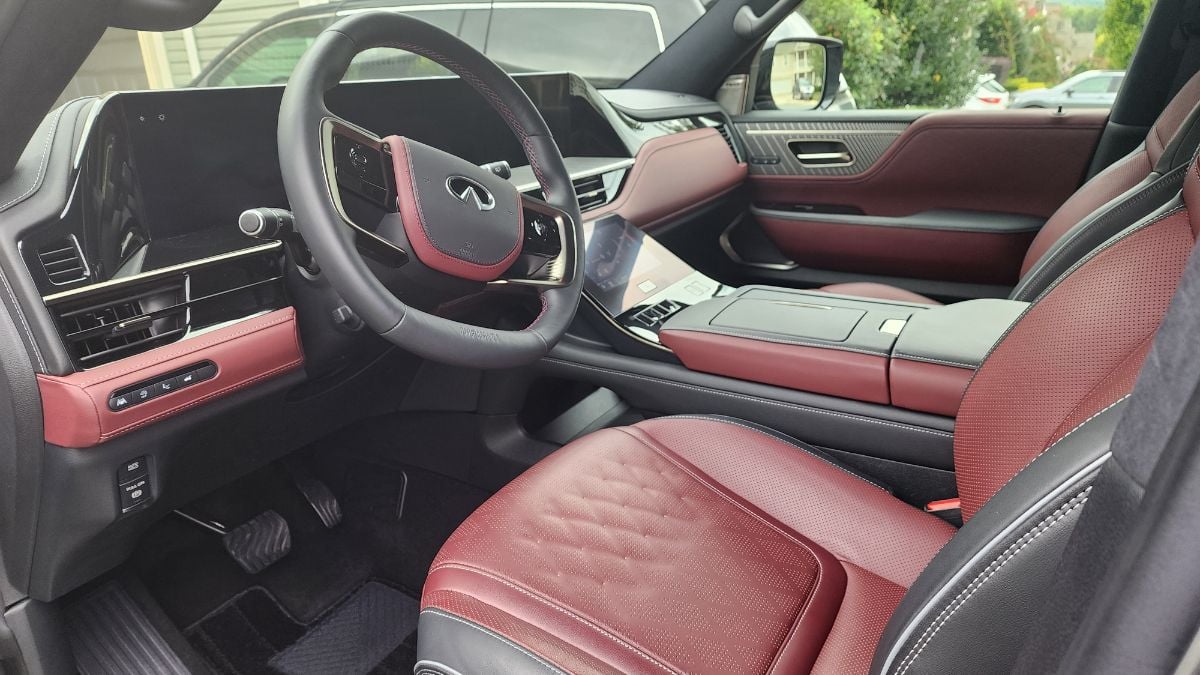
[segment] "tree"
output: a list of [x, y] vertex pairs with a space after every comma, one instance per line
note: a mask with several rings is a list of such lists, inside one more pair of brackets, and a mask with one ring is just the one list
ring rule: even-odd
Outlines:
[[804, 16], [819, 34], [837, 38], [845, 42], [844, 74], [859, 106], [866, 108], [886, 107], [885, 86], [900, 68], [901, 32], [900, 25], [894, 16], [879, 11], [870, 0], [808, 0], [802, 7]]
[[981, 68], [977, 31], [982, 21], [985, 7], [976, 0], [876, 0], [876, 6], [884, 13], [896, 17], [901, 25], [903, 40], [900, 57], [904, 65], [887, 84], [885, 100], [893, 107], [958, 107], [976, 85], [976, 78]]
[[1026, 20], [1015, 0], [988, 0], [979, 30], [978, 47], [984, 56], [1007, 57], [1010, 61], [1013, 72], [1018, 72], [1028, 55], [1028, 46], [1026, 40]]
[[1153, 0], [1107, 0], [1102, 17], [1097, 28], [1097, 54], [1105, 59], [1109, 68], [1118, 69], [1126, 69], [1136, 48], [1137, 43], [1150, 12]]

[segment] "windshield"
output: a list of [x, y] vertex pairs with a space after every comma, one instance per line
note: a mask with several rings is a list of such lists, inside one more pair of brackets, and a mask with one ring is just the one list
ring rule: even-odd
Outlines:
[[[323, 3], [310, 0], [223, 0], [208, 17], [192, 28], [164, 33], [109, 29], [63, 95], [64, 99], [116, 90], [280, 84], [286, 82], [299, 57], [321, 31], [346, 15], [373, 10], [403, 12], [441, 27], [479, 49], [511, 73], [557, 71], [572, 71], [602, 88], [618, 86], [652, 60], [702, 16], [706, 8], [697, 0], [661, 0], [630, 2], [595, 2], [583, 0], [498, 0], [491, 2], [452, 2], [444, 0], [356, 0]], [[347, 73], [346, 80], [408, 78], [448, 75], [446, 70], [422, 57], [391, 49], [375, 49], [359, 54]]]

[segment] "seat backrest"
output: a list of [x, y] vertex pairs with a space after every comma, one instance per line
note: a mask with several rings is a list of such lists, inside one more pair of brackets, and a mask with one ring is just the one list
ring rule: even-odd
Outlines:
[[965, 525], [938, 554], [906, 594], [883, 633], [872, 672], [1007, 672], [1047, 591], [1066, 541], [1090, 493], [1092, 480], [1111, 453], [1107, 450], [1119, 415], [1182, 276], [1200, 229], [1200, 169], [1194, 158], [1185, 171], [1182, 193], [1149, 217], [1133, 224], [1082, 260], [1024, 312], [983, 363], [965, 393], [955, 428], [955, 466]]
[[[1042, 293], [1059, 275], [1116, 232], [1114, 225], [1122, 227], [1150, 213], [1178, 192], [1183, 174], [1200, 140], [1195, 133], [1200, 125], [1200, 71], [1189, 79], [1161, 113], [1144, 140], [1135, 150], [1089, 180], [1064, 203], [1043, 226], [1028, 249], [1021, 268], [1020, 281], [1009, 298], [1030, 301]], [[1184, 152], [1183, 158], [1176, 158], [1180, 147]]]

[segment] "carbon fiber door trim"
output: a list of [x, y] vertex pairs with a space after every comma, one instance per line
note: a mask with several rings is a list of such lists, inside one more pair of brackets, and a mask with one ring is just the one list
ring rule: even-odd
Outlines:
[[[861, 174], [875, 164], [911, 123], [890, 121], [843, 122], [739, 122], [734, 125], [747, 151], [750, 175], [851, 176]], [[788, 148], [788, 143], [795, 140], [814, 141], [826, 140], [842, 142], [848, 147], [854, 160], [848, 165], [817, 167], [803, 165]], [[778, 163], [755, 162], [756, 158], [778, 158]]]

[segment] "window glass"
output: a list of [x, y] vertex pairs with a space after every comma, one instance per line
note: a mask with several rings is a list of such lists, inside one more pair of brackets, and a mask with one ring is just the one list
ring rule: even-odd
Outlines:
[[[1148, 0], [805, 0], [796, 12], [817, 34], [841, 39], [845, 47], [841, 99], [853, 99], [856, 108], [893, 109], [1111, 107], [1154, 2]], [[765, 45], [796, 34], [782, 25]], [[760, 96], [756, 97], [755, 107], [782, 107]]]
[[[108, 29], [59, 100], [128, 89], [260, 85], [285, 83], [300, 57], [322, 30], [346, 15], [375, 10], [403, 12], [432, 23], [468, 42], [513, 72], [572, 71], [603, 87], [618, 86], [645, 66], [704, 15], [710, 0], [639, 0], [635, 2], [575, 0], [220, 0], [214, 10], [196, 26], [179, 31], [153, 32]], [[347, 80], [400, 78], [448, 75], [447, 71], [425, 59], [395, 50], [377, 49], [359, 55], [346, 74]]]
[[601, 87], [614, 87], [626, 80], [652, 59], [665, 47], [662, 29], [657, 13], [652, 6], [610, 3], [606, 8], [572, 7], [566, 3], [514, 3], [509, 6], [498, 4], [494, 7], [486, 43], [486, 54], [509, 72], [566, 70], [577, 73]]
[[1114, 78], [1103, 76], [1086, 78], [1081, 80], [1070, 89], [1075, 93], [1080, 94], [1091, 94], [1108, 93], [1110, 89], [1110, 84]]

